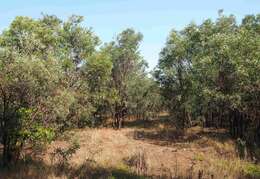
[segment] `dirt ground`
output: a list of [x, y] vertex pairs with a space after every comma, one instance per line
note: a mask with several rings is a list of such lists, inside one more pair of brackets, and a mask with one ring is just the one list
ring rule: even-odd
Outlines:
[[[208, 129], [203, 129], [199, 127], [194, 127], [188, 130], [183, 134], [165, 123], [161, 123], [157, 121], [142, 123], [139, 124], [135, 121], [129, 121], [124, 129], [116, 130], [109, 128], [93, 129], [75, 130], [68, 133], [67, 136], [73, 136], [74, 140], [79, 140], [80, 148], [73, 156], [70, 161], [71, 165], [77, 168], [87, 161], [94, 161], [99, 166], [103, 168], [115, 168], [128, 170], [150, 176], [164, 176], [173, 177], [191, 175], [199, 175], [199, 173], [204, 172], [202, 175], [214, 176], [216, 172], [215, 162], [218, 160], [237, 160], [234, 142], [224, 130]], [[46, 162], [50, 162], [48, 153], [52, 153], [58, 147], [66, 146], [65, 141], [55, 141], [49, 148], [46, 158]], [[228, 175], [228, 171], [220, 171], [224, 175]]]
[[[38, 163], [33, 166], [38, 166], [36, 172], [29, 170], [20, 175], [6, 176], [12, 178], [20, 177], [43, 178], [238, 178], [240, 167], [240, 161], [236, 155], [235, 143], [224, 130], [210, 129], [203, 129], [199, 127], [194, 127], [189, 129], [183, 133], [178, 131], [167, 123], [160, 120], [155, 120], [150, 122], [136, 121], [128, 121], [123, 129], [119, 130], [115, 130], [111, 128], [105, 128], [93, 129], [89, 128], [73, 130], [66, 133], [57, 140], [50, 144], [41, 159], [41, 164]], [[68, 164], [58, 169], [58, 172], [53, 172], [53, 166], [60, 162], [53, 154], [58, 148], [66, 150], [71, 145], [69, 141], [77, 141], [81, 147], [73, 153], [67, 162]], [[39, 175], [39, 167], [43, 173]]]

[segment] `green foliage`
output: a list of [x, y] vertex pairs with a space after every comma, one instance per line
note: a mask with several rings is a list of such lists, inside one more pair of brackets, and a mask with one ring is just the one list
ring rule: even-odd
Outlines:
[[17, 130], [17, 135], [19, 136], [20, 140], [24, 140], [36, 142], [38, 143], [43, 142], [50, 142], [52, 141], [54, 137], [54, 133], [53, 129], [44, 127], [43, 125], [32, 120], [33, 110], [31, 109], [20, 108], [18, 111], [18, 115], [20, 116], [21, 128], [18, 132]]
[[201, 161], [200, 162], [204, 160], [204, 156], [200, 154], [196, 154], [193, 159], [193, 160], [197, 161]]
[[127, 115], [137, 115], [141, 117], [140, 115], [149, 117], [150, 113], [155, 112], [159, 107], [158, 103], [155, 101], [159, 95], [159, 90], [151, 90], [151, 93], [156, 94], [154, 100], [148, 101], [150, 93], [149, 88], [156, 88], [153, 80], [149, 78], [145, 71], [146, 63], [140, 55], [139, 50], [139, 46], [142, 39], [142, 34], [136, 32], [132, 29], [126, 29], [119, 34], [113, 42], [106, 44], [101, 49], [101, 53], [94, 58], [90, 58], [86, 64], [86, 71], [90, 77], [88, 81], [92, 82], [90, 87], [96, 91], [94, 99], [100, 105], [95, 105], [97, 110], [94, 114], [98, 116], [103, 113], [111, 115], [115, 120], [115, 127], [120, 128], [122, 122]]
[[[72, 16], [68, 21], [63, 22], [55, 16], [43, 15], [42, 19], [34, 19], [27, 17], [17, 17], [8, 28], [0, 35], [0, 112], [0, 141], [4, 145], [3, 160], [4, 165], [14, 159], [13, 154], [22, 150], [24, 144], [30, 143], [32, 144], [50, 142], [54, 137], [56, 131], [63, 131], [72, 126], [77, 126], [79, 122], [82, 118], [89, 118], [92, 109], [88, 95], [88, 90], [86, 82], [81, 77], [78, 65], [84, 60], [94, 53], [98, 40], [91, 30], [80, 26], [83, 19], [77, 16]], [[71, 65], [64, 65], [66, 63]]]
[[64, 22], [56, 16], [44, 15], [40, 19], [18, 16], [0, 36], [0, 142], [4, 145], [3, 156], [3, 163], [8, 163], [13, 160], [13, 154], [18, 152], [18, 157], [24, 145], [50, 142], [57, 134], [73, 127], [95, 126], [102, 123], [104, 119], [112, 117], [116, 128], [122, 127], [122, 122], [129, 114], [145, 120], [153, 118], [167, 107], [177, 127], [183, 129], [192, 125], [195, 120], [202, 119], [203, 125], [228, 128], [233, 136], [242, 140], [252, 147], [260, 143], [259, 122], [260, 110], [260, 77], [259, 73], [260, 69], [260, 35], [259, 31], [260, 23], [260, 15], [254, 15], [246, 16], [239, 25], [234, 16], [225, 16], [220, 11], [217, 21], [205, 20], [201, 25], [190, 24], [181, 31], [172, 30], [160, 55], [159, 63], [152, 76], [146, 70], [147, 64], [140, 54], [139, 46], [143, 38], [142, 34], [132, 29], [127, 29], [118, 34], [114, 41], [97, 48], [100, 43], [99, 39], [90, 28], [82, 27], [83, 17], [74, 15]]
[[13, 153], [18, 153], [18, 158], [24, 144], [36, 145], [49, 142], [59, 133], [74, 127], [94, 126], [101, 123], [104, 118], [117, 116], [121, 120], [128, 114], [143, 114], [146, 118], [151, 117], [151, 113], [159, 111], [159, 90], [153, 80], [147, 77], [145, 70], [146, 65], [139, 52], [139, 46], [143, 36], [132, 29], [127, 29], [120, 33], [114, 42], [105, 45], [96, 51], [99, 40], [90, 28], [82, 27], [83, 17], [74, 15], [70, 17], [67, 21], [63, 21], [56, 16], [43, 14], [42, 18], [38, 19], [20, 16], [16, 17], [11, 24], [0, 36], [0, 140], [4, 147], [3, 156], [3, 165], [14, 160]]
[[243, 169], [244, 172], [247, 177], [251, 177], [256, 178], [260, 177], [260, 166], [258, 165], [252, 164], [248, 164], [244, 166]]
[[259, 15], [247, 16], [242, 20], [242, 24], [237, 24], [234, 15], [225, 16], [221, 12], [218, 19], [214, 22], [210, 20], [205, 20], [201, 25], [191, 24], [178, 32], [173, 30], [169, 36], [166, 45], [161, 52], [158, 66], [154, 74], [161, 86], [163, 96], [167, 99], [167, 105], [178, 125], [182, 128], [189, 126], [192, 121], [202, 117], [206, 119], [204, 125], [219, 127], [229, 127], [231, 134], [235, 137], [242, 137], [252, 144], [255, 142], [259, 143], [259, 116], [259, 81], [260, 60], [259, 51], [260, 44], [259, 37], [259, 32], [260, 22]]

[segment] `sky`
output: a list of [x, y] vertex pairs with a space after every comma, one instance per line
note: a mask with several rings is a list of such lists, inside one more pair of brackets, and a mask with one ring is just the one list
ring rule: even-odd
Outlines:
[[35, 18], [40, 18], [42, 13], [51, 15], [55, 15], [64, 20], [73, 14], [84, 16], [85, 20], [83, 26], [88, 27], [92, 27], [94, 31], [100, 38], [104, 42], [108, 42], [114, 39], [116, 35], [128, 27], [133, 28], [137, 31], [141, 32], [144, 36], [140, 49], [142, 55], [149, 65], [149, 69], [153, 69], [156, 65], [159, 57], [159, 53], [163, 47], [171, 29], [180, 30], [190, 23], [193, 22], [199, 24], [204, 20], [210, 18], [214, 20], [217, 18], [219, 9], [223, 9], [225, 15], [234, 14], [240, 22], [244, 15], [260, 13], [260, 0], [177, 0], [93, 0], [2, 0], [2, 3], [0, 0], [0, 31], [1, 31], [7, 28], [16, 16], [29, 16]]

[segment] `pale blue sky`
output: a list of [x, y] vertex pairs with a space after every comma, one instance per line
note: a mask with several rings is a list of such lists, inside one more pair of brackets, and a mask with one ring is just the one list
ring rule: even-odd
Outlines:
[[131, 27], [144, 34], [144, 39], [141, 46], [141, 53], [148, 62], [151, 70], [157, 63], [158, 59], [158, 55], [165, 42], [167, 36], [172, 28], [179, 30], [192, 21], [200, 23], [205, 19], [210, 18], [215, 19], [217, 16], [217, 11], [220, 9], [224, 9], [224, 14], [232, 14], [236, 15], [239, 21], [245, 14], [253, 14], [260, 13], [260, 0], [177, 0], [93, 0], [11, 0], [3, 0], [0, 3], [0, 29], [1, 31], [8, 26], [15, 16], [22, 15], [37, 18], [41, 16], [41, 13], [53, 14], [63, 19], [64, 19], [73, 14], [85, 16], [84, 26], [93, 27], [96, 34], [100, 37], [103, 42], [107, 42], [113, 39], [117, 33], [128, 27]]

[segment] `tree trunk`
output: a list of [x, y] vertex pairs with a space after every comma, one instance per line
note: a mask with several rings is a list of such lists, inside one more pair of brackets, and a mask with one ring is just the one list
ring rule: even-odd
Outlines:
[[10, 147], [10, 142], [7, 136], [7, 135], [4, 134], [3, 139], [3, 154], [2, 161], [3, 167], [7, 167], [10, 163], [12, 159], [12, 155]]

